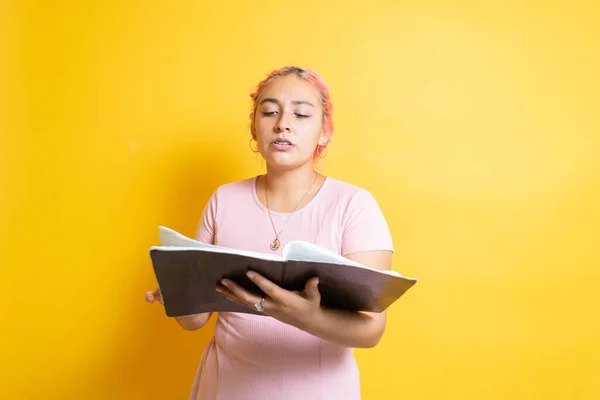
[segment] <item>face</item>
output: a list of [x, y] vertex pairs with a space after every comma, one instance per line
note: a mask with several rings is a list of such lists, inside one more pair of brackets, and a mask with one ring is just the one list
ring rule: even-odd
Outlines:
[[312, 84], [295, 75], [289, 75], [274, 79], [263, 90], [257, 101], [257, 107], [254, 121], [259, 151], [271, 167], [292, 168], [301, 166], [312, 162], [314, 153], [317, 145], [325, 145], [329, 139], [323, 130], [319, 91]]

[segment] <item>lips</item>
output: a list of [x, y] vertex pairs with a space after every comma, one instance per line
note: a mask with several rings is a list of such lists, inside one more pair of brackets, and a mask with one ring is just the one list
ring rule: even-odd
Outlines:
[[292, 149], [295, 145], [290, 141], [284, 138], [278, 138], [271, 142], [271, 147], [279, 151], [286, 151]]
[[287, 145], [292, 146], [293, 144], [288, 140], [284, 138], [278, 138], [272, 142], [272, 144], [283, 145]]

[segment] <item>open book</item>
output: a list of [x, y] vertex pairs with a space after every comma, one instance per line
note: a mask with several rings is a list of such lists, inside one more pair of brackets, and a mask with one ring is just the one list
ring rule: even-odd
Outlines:
[[160, 246], [150, 247], [150, 255], [167, 315], [171, 317], [207, 312], [238, 312], [256, 314], [260, 313], [232, 302], [214, 289], [223, 278], [231, 279], [249, 291], [262, 296], [262, 291], [245, 275], [248, 270], [256, 271], [282, 288], [292, 291], [303, 291], [307, 280], [316, 275], [319, 279], [319, 288], [322, 307], [358, 311], [382, 312], [386, 309], [418, 281], [413, 278], [407, 278], [394, 271], [380, 271], [361, 265], [322, 247], [304, 241], [294, 241], [287, 244], [282, 251], [282, 256], [240, 250], [207, 244], [186, 237], [166, 227], [159, 227]]

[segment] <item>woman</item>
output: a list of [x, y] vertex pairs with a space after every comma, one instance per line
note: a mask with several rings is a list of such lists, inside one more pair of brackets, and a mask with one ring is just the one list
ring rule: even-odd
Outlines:
[[[287, 67], [271, 73], [251, 96], [253, 103], [250, 148], [264, 157], [267, 171], [265, 175], [223, 185], [211, 197], [202, 215], [196, 238], [207, 243], [265, 253], [281, 254], [282, 247], [291, 240], [310, 241], [360, 263], [378, 269], [390, 269], [393, 247], [388, 226], [374, 198], [365, 190], [320, 174], [314, 168], [314, 161], [321, 156], [333, 136], [332, 107], [327, 86], [316, 72], [295, 67]], [[310, 279], [302, 293], [286, 291], [256, 273], [249, 272], [249, 277], [267, 294], [263, 299], [251, 294], [227, 279], [216, 289], [229, 299], [252, 309], [262, 310], [268, 317], [241, 313], [219, 313], [214, 335], [205, 352], [192, 388], [191, 399], [360, 399], [359, 376], [352, 349], [373, 347], [378, 343], [384, 331], [386, 320], [385, 313], [345, 312], [321, 308], [317, 277]], [[201, 329], [211, 317], [210, 312], [177, 318], [178, 323], [186, 330]], [[149, 302], [160, 301], [158, 290], [145, 294]]]

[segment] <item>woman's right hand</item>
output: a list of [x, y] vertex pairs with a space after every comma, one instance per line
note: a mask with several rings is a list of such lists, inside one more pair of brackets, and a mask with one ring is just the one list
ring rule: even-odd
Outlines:
[[158, 288], [156, 290], [152, 291], [147, 291], [145, 294], [146, 301], [150, 303], [157, 301], [161, 304], [164, 305], [164, 303], [162, 297]]
[[[209, 320], [212, 313], [208, 312], [203, 313], [177, 317], [174, 318], [182, 328], [186, 330], [193, 331], [202, 328]], [[146, 301], [150, 303], [158, 302], [164, 306], [164, 303], [161, 295], [159, 289], [152, 291], [147, 291], [145, 294]]]

